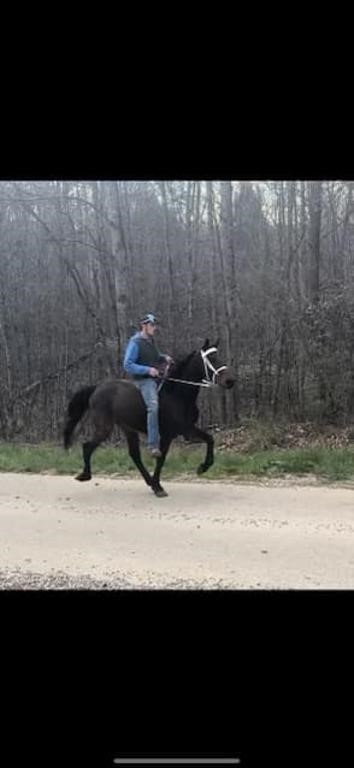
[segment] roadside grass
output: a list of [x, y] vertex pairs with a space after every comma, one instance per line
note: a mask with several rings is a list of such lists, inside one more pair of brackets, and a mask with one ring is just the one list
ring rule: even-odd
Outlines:
[[[302, 475], [310, 474], [332, 481], [354, 479], [354, 447], [344, 447], [313, 446], [287, 449], [281, 448], [254, 450], [254, 444], [246, 450], [234, 449], [223, 450], [222, 445], [216, 445], [214, 464], [204, 476], [209, 479], [216, 479], [226, 477], [279, 477], [285, 474]], [[77, 445], [65, 452], [61, 446], [50, 444], [18, 444], [0, 443], [0, 471], [75, 475], [82, 469], [82, 457], [81, 446]], [[141, 477], [130, 457], [125, 445], [116, 447], [108, 445], [99, 447], [92, 457], [92, 474], [131, 476]], [[163, 477], [194, 476], [199, 465], [204, 459], [206, 448], [203, 444], [176, 444], [171, 447], [163, 469]], [[151, 472], [155, 463], [142, 447], [143, 461]]]

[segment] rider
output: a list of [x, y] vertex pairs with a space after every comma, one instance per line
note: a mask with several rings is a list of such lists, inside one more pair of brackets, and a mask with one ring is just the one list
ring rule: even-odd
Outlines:
[[124, 357], [124, 368], [133, 378], [134, 382], [140, 390], [147, 407], [147, 423], [148, 445], [151, 455], [156, 458], [161, 456], [159, 445], [160, 439], [158, 417], [158, 402], [157, 385], [159, 374], [158, 366], [165, 361], [168, 365], [173, 361], [169, 355], [161, 354], [154, 341], [154, 337], [157, 321], [155, 315], [149, 313], [140, 318], [140, 331], [134, 334], [129, 340]]

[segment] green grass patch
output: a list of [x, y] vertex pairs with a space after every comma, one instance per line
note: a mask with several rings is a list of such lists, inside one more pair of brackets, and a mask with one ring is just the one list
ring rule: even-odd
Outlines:
[[[217, 448], [215, 452], [215, 463], [205, 476], [211, 479], [226, 477], [277, 477], [287, 474], [301, 475], [312, 474], [331, 480], [347, 480], [354, 479], [354, 448], [306, 447], [308, 448], [263, 450], [254, 452], [226, 451]], [[0, 448], [0, 471], [63, 474], [75, 474], [82, 470], [82, 454], [80, 444], [66, 452], [59, 446], [45, 444], [35, 445], [22, 445], [1, 443]], [[204, 459], [206, 450], [204, 445], [186, 445], [174, 444], [169, 453], [162, 472], [165, 477], [194, 476], [199, 465]], [[93, 454], [92, 467], [93, 475], [106, 474], [140, 476], [125, 447], [102, 446]], [[142, 447], [143, 461], [151, 472], [155, 463]]]

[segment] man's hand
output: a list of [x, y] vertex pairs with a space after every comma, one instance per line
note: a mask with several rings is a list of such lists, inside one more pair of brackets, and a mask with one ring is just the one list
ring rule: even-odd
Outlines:
[[152, 367], [150, 368], [149, 369], [149, 375], [153, 377], [157, 377], [159, 376], [159, 372], [156, 368]]

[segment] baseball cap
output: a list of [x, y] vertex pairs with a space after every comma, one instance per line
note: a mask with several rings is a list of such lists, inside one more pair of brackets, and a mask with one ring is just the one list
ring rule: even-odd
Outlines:
[[140, 322], [141, 324], [145, 324], [150, 323], [156, 326], [157, 320], [154, 314], [150, 313], [147, 313], [147, 314], [142, 317], [141, 316]]

